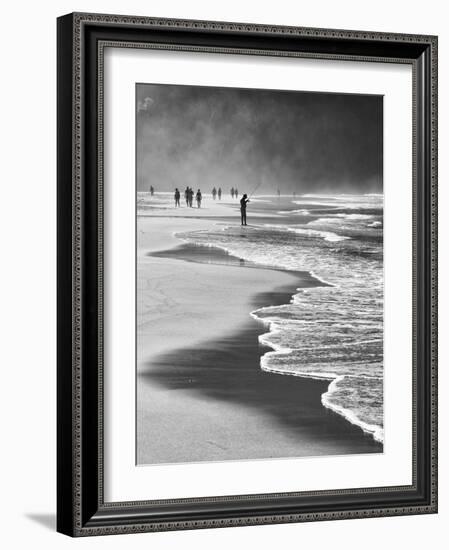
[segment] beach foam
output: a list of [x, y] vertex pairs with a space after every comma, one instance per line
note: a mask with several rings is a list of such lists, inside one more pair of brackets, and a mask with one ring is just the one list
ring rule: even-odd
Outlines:
[[[234, 225], [223, 226], [206, 231], [184, 233], [178, 236], [187, 241], [217, 246], [238, 257], [262, 266], [297, 271], [308, 271], [326, 285], [297, 290], [289, 304], [264, 307], [250, 313], [270, 328], [260, 337], [260, 343], [273, 349], [261, 358], [261, 369], [280, 374], [327, 379], [331, 381], [328, 391], [323, 396], [323, 404], [381, 441], [383, 437], [383, 273], [382, 227], [368, 227], [374, 216], [382, 217], [382, 196], [369, 196], [325, 197], [328, 210], [310, 224], [268, 224], [244, 228]], [[355, 212], [334, 214], [334, 208], [349, 204]], [[371, 211], [369, 217], [362, 212], [368, 203]]]

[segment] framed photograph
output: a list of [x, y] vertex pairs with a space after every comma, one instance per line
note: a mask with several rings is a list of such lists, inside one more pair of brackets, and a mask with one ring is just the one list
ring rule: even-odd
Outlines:
[[437, 222], [437, 37], [427, 36], [75, 13], [58, 18], [58, 532], [80, 536], [428, 513], [437, 512]]

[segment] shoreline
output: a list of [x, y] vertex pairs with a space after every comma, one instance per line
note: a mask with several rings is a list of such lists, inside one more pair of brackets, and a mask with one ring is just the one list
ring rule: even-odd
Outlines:
[[[372, 437], [337, 413], [323, 406], [321, 396], [327, 391], [330, 381], [299, 377], [279, 376], [265, 372], [260, 367], [260, 358], [270, 347], [259, 344], [260, 323], [250, 317], [244, 327], [232, 336], [212, 341], [197, 348], [179, 349], [153, 359], [151, 369], [139, 375], [144, 387], [148, 383], [169, 395], [171, 406], [176, 393], [176, 409], [181, 409], [187, 417], [181, 418], [176, 414], [176, 424], [166, 427], [169, 437], [158, 437], [158, 446], [139, 445], [138, 450], [138, 464], [149, 464], [284, 458], [373, 453], [382, 453], [382, 445], [374, 441]], [[281, 304], [291, 295], [292, 286], [283, 286], [271, 291], [256, 294], [252, 300], [255, 307], [266, 303]], [[192, 449], [191, 440], [196, 443]], [[200, 405], [197, 410], [193, 403]]]
[[[174, 235], [178, 233], [193, 230], [208, 229], [214, 225], [210, 221], [180, 218], [172, 220], [169, 228], [164, 218], [138, 218], [137, 304], [138, 358], [138, 370], [143, 369], [143, 362], [160, 353], [177, 347], [181, 348], [189, 344], [200, 344], [232, 332], [245, 323], [252, 308], [251, 297], [254, 293], [272, 289], [275, 285], [294, 284], [301, 276], [305, 281], [299, 280], [298, 286], [314, 285], [315, 281], [306, 273], [264, 269], [237, 269], [241, 264], [233, 268], [206, 262], [180, 261], [171, 253], [184, 243]], [[224, 280], [223, 268], [228, 269]], [[227, 257], [223, 251], [222, 258]]]
[[[372, 436], [323, 404], [322, 399], [332, 381], [283, 376], [265, 372], [260, 367], [260, 357], [272, 348], [259, 343], [261, 321], [253, 318], [250, 312], [263, 307], [288, 303], [298, 287], [321, 286], [321, 282], [306, 272], [292, 272], [242, 264], [239, 259], [216, 247], [211, 247], [201, 261], [196, 257], [189, 259], [189, 247], [173, 236], [179, 229], [172, 233], [165, 249], [160, 245], [156, 251], [145, 251], [151, 266], [165, 266], [165, 271], [176, 270], [181, 263], [183, 275], [193, 269], [194, 276], [222, 278], [224, 268], [229, 276], [237, 267], [258, 268], [239, 270], [239, 278], [264, 274], [256, 289], [251, 279], [246, 282], [245, 304], [240, 308], [239, 321], [231, 331], [216, 330], [198, 341], [182, 340], [182, 345], [151, 353], [139, 370], [138, 407], [138, 464], [193, 462], [369, 453], [382, 452], [382, 445], [374, 441]], [[161, 410], [170, 418], [162, 419]]]
[[[333, 286], [318, 278], [310, 271], [299, 271], [289, 270], [282, 268], [266, 266], [249, 260], [245, 260], [234, 255], [222, 248], [216, 245], [208, 245], [185, 242], [180, 240], [180, 244], [172, 248], [147, 253], [147, 256], [155, 258], [162, 258], [180, 260], [187, 262], [211, 265], [216, 265], [257, 269], [265, 271], [272, 271], [284, 273], [288, 275], [297, 277], [300, 283], [297, 288], [302, 288], [324, 286]], [[251, 311], [248, 315], [252, 315]]]

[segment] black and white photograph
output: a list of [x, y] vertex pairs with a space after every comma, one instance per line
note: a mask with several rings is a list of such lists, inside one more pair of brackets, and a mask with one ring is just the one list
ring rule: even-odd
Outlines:
[[383, 276], [383, 96], [377, 95], [136, 83], [136, 464], [143, 465], [380, 453], [384, 452]]
[[400, 540], [401, 550], [438, 550], [448, 545], [449, 479], [443, 468], [449, 458], [448, 416], [449, 358], [449, 258], [444, 235], [449, 234], [449, 186], [437, 184], [449, 178], [449, 146], [446, 103], [449, 92], [447, 3], [339, 2], [276, 2], [141, 0], [78, 3], [64, 1], [5, 3], [2, 69], [2, 255], [2, 367], [1, 539], [4, 550], [91, 550], [275, 550], [297, 546], [309, 550], [387, 550]]

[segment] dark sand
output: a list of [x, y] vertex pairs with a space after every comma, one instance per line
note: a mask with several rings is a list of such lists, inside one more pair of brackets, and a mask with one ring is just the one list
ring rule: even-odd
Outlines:
[[[222, 265], [234, 267], [239, 267], [261, 269], [268, 271], [286, 272], [285, 269], [271, 267], [261, 267], [261, 265], [254, 262], [237, 257], [220, 248], [212, 246], [208, 246], [200, 244], [186, 243], [170, 249], [148, 253], [148, 256], [182, 260], [195, 263], [199, 263], [215, 265]], [[297, 274], [299, 279], [297, 287], [320, 286], [329, 286], [313, 277], [307, 272], [303, 272], [287, 271], [291, 275]], [[279, 303], [288, 303], [296, 288], [293, 288], [286, 302]]]
[[[263, 372], [260, 367], [260, 356], [270, 349], [259, 344], [258, 336], [267, 330], [266, 326], [248, 316], [248, 320], [242, 329], [232, 335], [203, 345], [188, 347], [160, 355], [153, 359], [145, 372], [139, 374], [139, 390], [146, 400], [154, 399], [154, 407], [150, 406], [141, 420], [145, 426], [145, 445], [138, 445], [138, 464], [145, 464], [252, 459], [372, 453], [382, 453], [383, 447], [359, 428], [321, 405], [321, 395], [326, 392], [329, 382]], [[214, 248], [191, 245], [184, 246], [154, 254], [160, 257], [233, 266], [242, 265], [239, 259]], [[260, 293], [254, 296], [252, 309], [288, 303], [297, 286], [314, 286], [320, 283], [312, 277], [305, 278], [302, 272], [296, 286], [282, 286], [271, 292]], [[164, 410], [157, 409], [162, 403]]]

